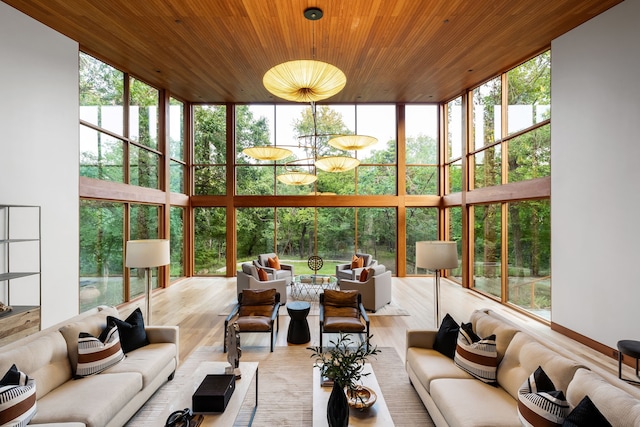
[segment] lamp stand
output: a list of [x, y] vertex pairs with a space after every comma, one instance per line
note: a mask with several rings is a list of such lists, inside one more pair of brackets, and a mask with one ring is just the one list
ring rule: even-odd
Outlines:
[[146, 307], [145, 322], [147, 325], [151, 325], [151, 301], [152, 279], [152, 273], [151, 268], [147, 267], [145, 268], [146, 274], [146, 280], [147, 278], [146, 288], [145, 303]]
[[436, 329], [440, 327], [440, 316], [439, 312], [440, 300], [440, 270], [436, 268], [435, 272], [434, 291], [434, 313]]

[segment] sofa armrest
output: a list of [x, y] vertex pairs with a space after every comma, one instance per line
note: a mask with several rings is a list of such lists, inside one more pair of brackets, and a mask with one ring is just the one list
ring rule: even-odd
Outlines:
[[150, 343], [172, 343], [179, 344], [179, 326], [146, 326], [145, 330], [147, 334], [147, 337]]
[[414, 347], [432, 349], [435, 341], [438, 330], [414, 330], [408, 329], [406, 332], [406, 348]]

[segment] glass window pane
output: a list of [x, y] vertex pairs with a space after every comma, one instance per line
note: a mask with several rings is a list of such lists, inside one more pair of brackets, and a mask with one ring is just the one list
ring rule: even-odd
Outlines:
[[501, 204], [491, 204], [489, 205], [479, 205], [473, 206], [474, 218], [474, 246], [473, 285], [476, 289], [501, 298]]
[[355, 194], [355, 169], [349, 171], [336, 173], [326, 172], [318, 170], [317, 175], [318, 175], [318, 179], [316, 183], [318, 192], [325, 193], [334, 193], [340, 195], [350, 195]]
[[[159, 229], [160, 207], [152, 205], [131, 204], [130, 213], [130, 240], [151, 239], [155, 239], [159, 238]], [[145, 293], [146, 285], [146, 269], [142, 268], [130, 268], [130, 293], [129, 298], [132, 299]], [[158, 267], [150, 268], [152, 281], [152, 288], [158, 288]]]
[[[296, 275], [303, 274], [311, 274], [312, 270], [308, 266], [307, 261], [310, 256], [318, 254], [315, 247], [316, 235], [315, 220], [316, 210], [311, 207], [292, 207], [290, 208], [279, 208], [275, 209], [277, 217], [276, 221], [277, 227], [277, 253], [280, 259], [284, 259], [286, 263], [294, 266], [294, 272]], [[329, 263], [325, 263], [323, 269], [319, 270], [317, 274], [328, 274]], [[271, 243], [268, 238], [263, 238], [265, 247]], [[335, 267], [332, 272], [335, 273]]]
[[159, 189], [159, 168], [160, 156], [157, 154], [140, 147], [130, 144], [130, 184], [148, 188]]
[[551, 73], [550, 56], [550, 50], [507, 72], [508, 84], [508, 133], [512, 134], [532, 126], [550, 117], [550, 77]]
[[367, 253], [371, 254], [377, 261], [395, 274], [396, 270], [396, 258], [397, 248], [396, 244], [397, 216], [395, 208], [357, 208], [358, 230], [358, 252]]
[[[313, 133], [312, 126], [303, 130], [295, 127], [296, 123], [302, 117], [310, 116], [310, 107], [306, 105], [275, 105], [275, 144], [290, 149], [295, 152], [295, 158], [307, 157], [303, 153], [303, 151], [298, 149], [299, 141], [298, 136], [309, 133]], [[292, 157], [283, 161], [293, 160]]]
[[124, 142], [108, 135], [85, 126], [80, 125], [80, 176], [115, 182], [124, 182], [123, 154], [124, 146]]
[[500, 185], [502, 181], [501, 145], [496, 145], [477, 153], [473, 156], [474, 172], [474, 188], [482, 188]]
[[462, 190], [462, 162], [463, 161], [459, 160], [449, 165], [449, 194], [463, 191]]
[[185, 187], [184, 182], [186, 170], [186, 166], [184, 164], [171, 160], [170, 163], [170, 191], [177, 193], [185, 193]]
[[407, 274], [425, 274], [426, 270], [422, 269], [417, 269], [415, 265], [416, 261], [415, 255], [416, 251], [416, 242], [421, 241], [431, 241], [438, 240], [438, 212], [437, 208], [406, 208], [406, 270]]
[[124, 116], [123, 112], [124, 94], [124, 73], [88, 55], [81, 52], [79, 56], [79, 71], [80, 119], [106, 130], [110, 131], [118, 135], [124, 136]]
[[271, 207], [264, 208], [240, 208], [236, 209], [236, 232], [237, 236], [236, 249], [236, 257], [238, 263], [254, 261], [260, 253], [269, 253], [274, 252], [275, 222], [275, 209]]
[[236, 194], [241, 195], [274, 195], [274, 171], [272, 166], [243, 166], [236, 166]]
[[462, 98], [460, 97], [448, 103], [446, 108], [447, 118], [447, 147], [448, 153], [447, 160], [455, 159], [462, 156], [462, 145], [464, 130], [463, 126], [462, 103]]
[[[366, 164], [393, 164], [397, 163], [396, 158], [396, 134], [397, 130], [396, 121], [396, 105], [366, 105], [356, 104], [357, 124], [357, 134], [372, 136], [378, 139], [377, 143], [362, 150], [357, 150], [357, 158]], [[348, 152], [348, 156], [353, 156], [354, 152]]]
[[501, 139], [501, 79], [498, 77], [480, 86], [473, 90], [473, 129], [474, 137], [472, 141], [474, 150], [493, 143]]
[[358, 194], [363, 195], [393, 195], [397, 194], [396, 186], [397, 180], [396, 174], [397, 168], [395, 166], [358, 166]]
[[184, 245], [185, 225], [184, 221], [186, 208], [181, 207], [171, 206], [170, 211], [170, 256], [171, 260], [170, 267], [170, 276], [172, 280], [184, 276]]
[[551, 149], [550, 140], [550, 125], [546, 125], [534, 130], [518, 136], [508, 141], [509, 170], [508, 177], [510, 182], [517, 182], [542, 177], [550, 176], [550, 153]]
[[409, 195], [438, 195], [438, 166], [407, 166], [406, 171], [406, 193]]
[[130, 81], [129, 127], [129, 138], [147, 147], [154, 149], [158, 149], [158, 112], [159, 94], [158, 90], [132, 77], [131, 76]]
[[463, 243], [462, 234], [462, 207], [453, 207], [448, 209], [449, 223], [449, 233], [448, 240], [457, 242], [458, 261], [458, 268], [449, 270], [449, 279], [461, 284], [462, 282], [462, 241]]
[[550, 200], [537, 200], [535, 201], [522, 201], [509, 204], [508, 238], [509, 242], [508, 252], [509, 266], [508, 284], [509, 302], [546, 319], [550, 321], [551, 297], [550, 253], [551, 249], [550, 236]]
[[222, 275], [226, 274], [226, 211], [225, 207], [205, 208], [195, 207], [194, 212], [194, 255], [195, 275]]
[[196, 166], [194, 169], [194, 180], [195, 182], [194, 195], [222, 195], [226, 194], [226, 166]]
[[405, 110], [406, 134], [406, 164], [438, 164], [438, 159], [437, 143], [438, 139], [438, 109], [437, 105], [406, 105]]
[[324, 265], [323, 269], [326, 273], [335, 275], [335, 266], [344, 263], [350, 263], [355, 250], [355, 208], [317, 208], [317, 225], [318, 255], [324, 259]]
[[117, 305], [124, 302], [123, 260], [124, 207], [124, 203], [106, 202], [101, 202], [89, 200], [80, 200], [79, 214], [80, 222], [79, 235], [80, 275], [80, 313], [100, 305]]
[[184, 104], [174, 98], [170, 98], [169, 121], [169, 152], [170, 158], [178, 160], [184, 161]]
[[226, 110], [225, 106], [215, 105], [197, 105], [193, 107], [194, 113], [194, 164], [226, 164]]

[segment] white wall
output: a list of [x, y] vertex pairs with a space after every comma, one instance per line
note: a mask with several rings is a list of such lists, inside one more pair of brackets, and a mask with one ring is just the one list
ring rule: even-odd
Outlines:
[[21, 13], [0, 1], [0, 154], [0, 204], [30, 204], [42, 206], [42, 326], [46, 327], [70, 317], [78, 313], [79, 218], [78, 103], [78, 46], [76, 42], [58, 33]]
[[551, 129], [552, 151], [552, 321], [613, 348], [619, 339], [640, 339], [640, 331], [637, 326], [640, 297], [640, 187], [640, 0], [627, 0], [552, 42], [552, 124]]

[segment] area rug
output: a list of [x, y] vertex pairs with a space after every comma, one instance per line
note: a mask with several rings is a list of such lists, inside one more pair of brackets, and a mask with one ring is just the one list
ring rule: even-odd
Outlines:
[[[259, 361], [259, 403], [253, 423], [255, 427], [289, 426], [294, 427], [312, 426], [312, 383], [313, 361], [310, 351], [302, 346], [277, 347], [272, 354], [267, 347], [243, 347], [241, 361]], [[402, 362], [395, 349], [390, 347], [383, 347], [378, 355], [370, 361], [396, 427], [430, 426], [434, 425], [416, 391], [410, 383]], [[207, 346], [196, 349], [181, 365], [176, 374], [176, 379], [188, 375], [203, 361], [226, 361], [226, 355], [219, 346]], [[252, 384], [244, 401], [243, 407], [234, 425], [247, 426], [255, 400], [255, 389]], [[167, 383], [164, 387], [171, 387], [171, 383]]]

